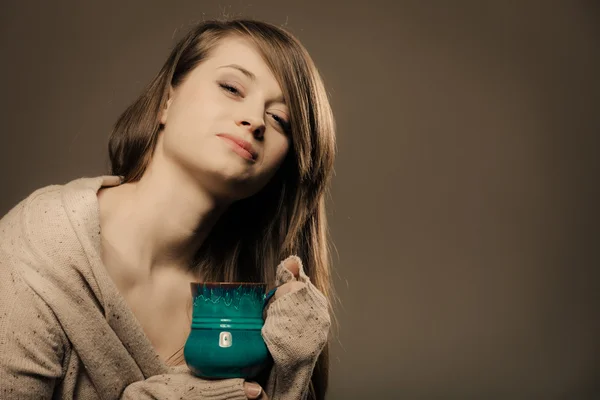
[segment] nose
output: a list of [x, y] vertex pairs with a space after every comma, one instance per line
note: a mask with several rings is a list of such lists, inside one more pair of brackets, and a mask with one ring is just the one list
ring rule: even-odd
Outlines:
[[251, 132], [255, 139], [259, 140], [263, 139], [265, 130], [265, 121], [261, 118], [244, 118], [239, 120], [238, 125], [243, 127], [247, 129]]

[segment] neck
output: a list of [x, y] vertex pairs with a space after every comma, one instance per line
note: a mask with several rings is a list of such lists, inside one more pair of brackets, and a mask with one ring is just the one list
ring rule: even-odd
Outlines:
[[139, 273], [151, 275], [160, 268], [176, 266], [183, 269], [189, 269], [194, 255], [228, 205], [218, 201], [205, 190], [190, 176], [165, 163], [159, 168], [152, 162], [140, 181], [104, 190], [99, 196], [103, 245], [113, 260], [118, 259], [118, 263], [133, 268]]

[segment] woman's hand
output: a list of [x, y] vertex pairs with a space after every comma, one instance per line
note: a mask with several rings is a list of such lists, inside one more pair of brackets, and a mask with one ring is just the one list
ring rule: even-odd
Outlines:
[[261, 387], [261, 386], [256, 383], [252, 382], [245, 382], [244, 385], [244, 390], [248, 399], [253, 399], [268, 400], [268, 397]]
[[[288, 271], [282, 271], [281, 268], [278, 272], [278, 284], [280, 285], [276, 291], [271, 301], [272, 303], [289, 293], [295, 292], [307, 286], [306, 283], [298, 281], [300, 277], [301, 263], [300, 258], [292, 256], [283, 261], [282, 266]], [[257, 384], [253, 382], [244, 382], [244, 390], [248, 398], [251, 399], [268, 400], [268, 397], [264, 390]], [[281, 284], [283, 280], [285, 283]]]
[[272, 396], [276, 389], [277, 398], [290, 399], [296, 399], [303, 398], [308, 389], [315, 364], [320, 353], [326, 345], [331, 322], [328, 300], [316, 287], [305, 273], [300, 258], [291, 255], [277, 267], [276, 284], [278, 288], [266, 310], [265, 324], [262, 329], [262, 335], [274, 362], [265, 390]]
[[279, 286], [266, 310], [265, 323], [262, 330], [262, 335], [276, 364], [296, 365], [313, 364], [326, 343], [331, 322], [329, 312], [329, 302], [325, 297], [312, 283], [304, 271], [301, 259], [296, 256], [290, 256], [277, 267], [276, 284]]

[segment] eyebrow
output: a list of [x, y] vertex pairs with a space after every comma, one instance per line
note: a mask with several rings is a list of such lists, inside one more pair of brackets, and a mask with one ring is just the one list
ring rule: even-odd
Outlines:
[[256, 75], [243, 67], [237, 64], [228, 64], [230, 65], [226, 65], [219, 67], [218, 68], [218, 69], [223, 68], [233, 68], [238, 70], [241, 72], [251, 80], [254, 81], [256, 80]]
[[[237, 64], [229, 64], [217, 68], [217, 69], [226, 68], [233, 68], [238, 70], [244, 74], [246, 76], [252, 81], [256, 81], [256, 75], [250, 71], [243, 67]], [[274, 101], [286, 105], [285, 101], [283, 97], [284, 96], [280, 96]]]

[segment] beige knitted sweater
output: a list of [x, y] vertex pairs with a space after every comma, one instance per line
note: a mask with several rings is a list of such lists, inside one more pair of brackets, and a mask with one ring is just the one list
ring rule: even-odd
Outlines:
[[[80, 178], [65, 185], [48, 186], [35, 192], [21, 202], [0, 220], [0, 398], [4, 400], [51, 399], [162, 399], [245, 399], [242, 379], [207, 381], [194, 377], [185, 366], [169, 367], [158, 356], [132, 312], [110, 278], [101, 261], [100, 231], [97, 192], [100, 187], [115, 184], [115, 177]], [[306, 283], [304, 288], [279, 298], [270, 305], [262, 333], [274, 361], [265, 390], [271, 399], [297, 399], [305, 396], [316, 360], [327, 340], [330, 322], [326, 300], [301, 270], [301, 280]], [[289, 280], [292, 274], [280, 265], [277, 272], [279, 283]]]

